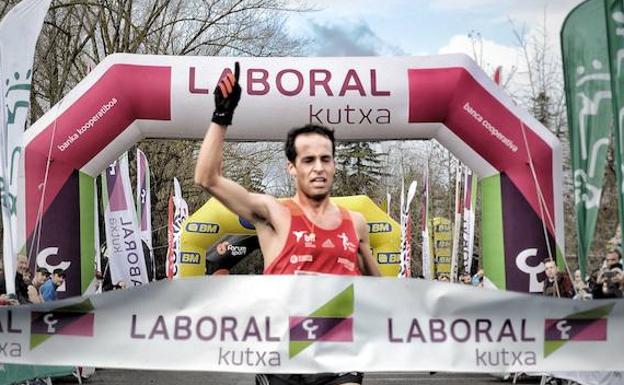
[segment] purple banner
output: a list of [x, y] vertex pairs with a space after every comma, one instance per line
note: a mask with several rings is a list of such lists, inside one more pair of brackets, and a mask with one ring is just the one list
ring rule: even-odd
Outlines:
[[81, 262], [80, 258], [81, 252], [80, 224], [79, 185], [78, 171], [74, 170], [43, 216], [40, 225], [40, 232], [36, 232], [32, 235], [41, 234], [38, 240], [31, 237], [27, 240], [28, 255], [30, 259], [30, 268], [33, 273], [37, 267], [45, 268], [51, 273], [58, 268], [65, 270], [66, 278], [64, 282], [57, 290], [58, 299], [81, 295]]
[[597, 319], [545, 319], [545, 341], [562, 341], [566, 340], [583, 341], [606, 341], [607, 337], [607, 318], [601, 318]]
[[64, 335], [92, 337], [94, 333], [94, 313], [54, 312], [31, 312], [31, 333], [35, 334]]
[[105, 170], [110, 211], [114, 212], [117, 211], [122, 211], [127, 209], [127, 203], [125, 198], [123, 182], [120, 166], [120, 161], [116, 161]]
[[289, 316], [290, 334], [290, 341], [330, 341], [349, 342], [353, 341], [353, 318], [331, 317], [309, 317]]
[[[543, 284], [545, 277], [543, 260], [550, 258], [543, 231], [534, 231], [534, 229], [544, 229], [543, 224], [530, 205], [508, 177], [504, 173], [500, 175], [503, 225], [504, 237], [505, 269], [506, 289], [511, 291], [526, 292], [542, 292]], [[554, 260], [556, 253], [555, 242], [549, 235], [550, 251]]]

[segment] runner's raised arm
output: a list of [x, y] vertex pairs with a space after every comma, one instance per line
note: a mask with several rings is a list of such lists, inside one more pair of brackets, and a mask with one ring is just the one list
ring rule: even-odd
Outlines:
[[231, 125], [234, 111], [241, 97], [241, 88], [239, 84], [240, 66], [236, 61], [234, 73], [228, 72], [219, 82], [214, 92], [215, 98], [215, 109], [212, 120], [200, 149], [195, 170], [195, 183], [205, 189], [227, 207], [235, 213], [254, 223], [261, 221], [269, 221], [269, 212], [267, 206], [274, 198], [261, 194], [253, 194], [240, 185], [222, 176], [223, 154], [225, 135], [227, 126]]

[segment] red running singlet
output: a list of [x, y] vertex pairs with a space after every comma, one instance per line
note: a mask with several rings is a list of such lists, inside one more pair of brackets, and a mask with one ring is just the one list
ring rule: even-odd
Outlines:
[[290, 210], [291, 222], [286, 242], [282, 250], [269, 266], [264, 269], [264, 274], [277, 274], [281, 275], [315, 273], [339, 275], [362, 275], [358, 262], [359, 240], [350, 213], [340, 206], [341, 218], [341, 224], [334, 229], [322, 229], [312, 223], [305, 215], [301, 208], [292, 199], [282, 203]]

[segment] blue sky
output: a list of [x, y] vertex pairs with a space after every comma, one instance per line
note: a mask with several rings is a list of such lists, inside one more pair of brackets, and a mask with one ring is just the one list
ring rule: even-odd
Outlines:
[[307, 38], [315, 42], [307, 54], [311, 56], [371, 56], [375, 55], [390, 56], [403, 55], [407, 56], [430, 55], [442, 53], [472, 51], [472, 45], [467, 36], [471, 31], [477, 32], [481, 35], [485, 61], [510, 66], [515, 59], [510, 57], [518, 45], [513, 30], [522, 31], [528, 35], [538, 33], [545, 28], [549, 41], [558, 51], [558, 35], [562, 22], [569, 11], [581, 2], [581, 0], [430, 0], [313, 0], [306, 3], [319, 10], [291, 16], [288, 22], [288, 28], [294, 35]]

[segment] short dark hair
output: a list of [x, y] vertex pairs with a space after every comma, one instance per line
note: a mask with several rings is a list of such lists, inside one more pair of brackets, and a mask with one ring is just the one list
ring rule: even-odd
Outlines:
[[332, 155], [336, 154], [335, 153], [335, 139], [333, 130], [323, 126], [311, 124], [309, 124], [302, 127], [292, 129], [288, 132], [287, 137], [285, 144], [285, 151], [287, 159], [292, 163], [294, 163], [297, 155], [295, 147], [295, 140], [299, 135], [306, 134], [317, 134], [326, 137], [331, 141], [332, 145]]
[[37, 272], [42, 274], [47, 277], [51, 276], [50, 275], [50, 273], [46, 268], [42, 267], [38, 267], [36, 271]]
[[62, 268], [58, 268], [53, 270], [53, 274], [55, 274], [62, 277], [65, 277], [65, 270], [61, 269]]

